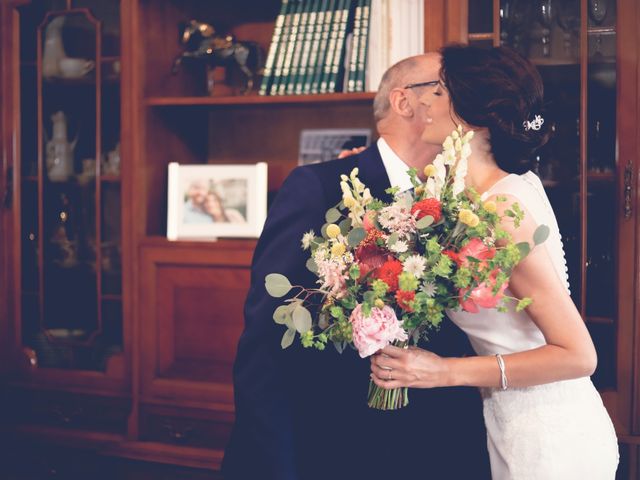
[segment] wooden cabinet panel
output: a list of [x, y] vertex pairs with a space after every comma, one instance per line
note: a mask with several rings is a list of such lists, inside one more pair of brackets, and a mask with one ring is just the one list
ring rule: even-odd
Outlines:
[[8, 404], [12, 414], [6, 418], [7, 422], [27, 425], [121, 434], [126, 434], [127, 419], [131, 409], [131, 402], [129, 398], [104, 397], [76, 394], [68, 392], [26, 390], [13, 390], [8, 393]]
[[221, 412], [158, 406], [142, 406], [140, 416], [140, 440], [158, 442], [191, 447], [219, 449], [224, 449], [230, 435], [234, 418], [232, 412]]
[[253, 243], [222, 241], [215, 243], [187, 243], [145, 247], [141, 254], [142, 287], [140, 292], [143, 306], [140, 313], [140, 338], [142, 361], [142, 395], [146, 398], [186, 400], [221, 403], [229, 406], [233, 404], [232, 387], [232, 367], [235, 356], [237, 342], [243, 327], [243, 306], [250, 280], [250, 263]]

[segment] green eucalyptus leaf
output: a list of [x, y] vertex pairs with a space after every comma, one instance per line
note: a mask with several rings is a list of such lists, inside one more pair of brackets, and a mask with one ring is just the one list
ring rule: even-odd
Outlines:
[[282, 305], [277, 307], [273, 314], [273, 318], [275, 323], [289, 326], [292, 320], [290, 305]]
[[533, 238], [535, 245], [539, 245], [546, 241], [549, 235], [550, 231], [549, 227], [547, 225], [541, 224], [543, 225], [539, 225], [534, 233]]
[[428, 227], [432, 225], [434, 220], [434, 218], [429, 215], [424, 216], [424, 217], [417, 221], [416, 226], [420, 230]]
[[297, 331], [301, 334], [303, 334], [310, 330], [312, 326], [312, 320], [311, 315], [308, 309], [300, 304], [298, 304], [293, 311], [293, 323]]
[[516, 246], [520, 252], [520, 258], [523, 259], [529, 254], [530, 250], [531, 250], [530, 245], [528, 242], [520, 242], [516, 244]]
[[318, 272], [318, 268], [316, 263], [314, 259], [313, 258], [309, 258], [306, 263], [306, 268], [313, 273], [317, 274]]
[[352, 224], [352, 220], [351, 218], [347, 218], [342, 220], [339, 224], [340, 229], [342, 236], [346, 236], [351, 228]]
[[326, 212], [325, 217], [325, 219], [327, 223], [335, 223], [340, 219], [341, 215], [341, 213], [335, 208], [331, 208]]
[[277, 297], [281, 297], [287, 294], [291, 290], [292, 286], [286, 276], [276, 273], [270, 273], [265, 278], [265, 287], [270, 296]]
[[352, 230], [348, 235], [347, 239], [349, 247], [355, 247], [366, 237], [366, 232], [364, 228], [358, 227]]
[[342, 354], [344, 350], [345, 346], [345, 343], [340, 341], [334, 341], [333, 344], [339, 354]]
[[284, 334], [281, 341], [281, 345], [282, 349], [286, 349], [287, 348], [292, 344], [295, 337], [296, 330], [292, 329], [287, 329]]

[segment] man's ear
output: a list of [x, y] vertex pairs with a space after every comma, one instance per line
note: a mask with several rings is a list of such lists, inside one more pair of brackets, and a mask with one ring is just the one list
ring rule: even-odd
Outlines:
[[404, 90], [399, 88], [395, 88], [390, 91], [389, 98], [390, 107], [399, 115], [403, 117], [412, 117], [414, 113], [413, 109], [406, 95]]

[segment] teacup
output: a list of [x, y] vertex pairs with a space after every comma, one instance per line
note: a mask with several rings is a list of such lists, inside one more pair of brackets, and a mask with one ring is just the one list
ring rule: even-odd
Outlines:
[[80, 58], [62, 58], [59, 62], [59, 66], [62, 77], [69, 78], [79, 78], [87, 74], [94, 68], [95, 64], [93, 61]]

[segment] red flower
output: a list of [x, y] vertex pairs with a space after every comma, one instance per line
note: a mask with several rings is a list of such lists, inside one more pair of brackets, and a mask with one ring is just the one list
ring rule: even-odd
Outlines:
[[443, 250], [445, 251], [441, 252], [449, 257], [459, 266], [461, 262], [460, 259], [459, 255], [455, 252], [451, 250]]
[[376, 278], [385, 282], [389, 287], [390, 291], [396, 291], [398, 288], [398, 277], [402, 272], [403, 267], [401, 262], [396, 259], [390, 259], [385, 262], [377, 271], [375, 274]]
[[416, 215], [416, 219], [419, 220], [424, 217], [428, 215], [432, 216], [434, 220], [434, 224], [441, 220], [442, 215], [441, 208], [441, 202], [434, 198], [429, 198], [420, 201], [414, 204], [411, 209], [411, 213]]
[[360, 268], [360, 278], [362, 278], [369, 273], [369, 272], [378, 268], [384, 263], [387, 255], [387, 251], [377, 245], [377, 239], [381, 238], [382, 232], [375, 229], [373, 229], [368, 231], [367, 235], [360, 243], [355, 252], [355, 256]]
[[408, 291], [398, 290], [396, 293], [395, 298], [399, 306], [404, 310], [408, 312], [413, 312], [413, 309], [411, 305], [415, 298], [415, 291]]

